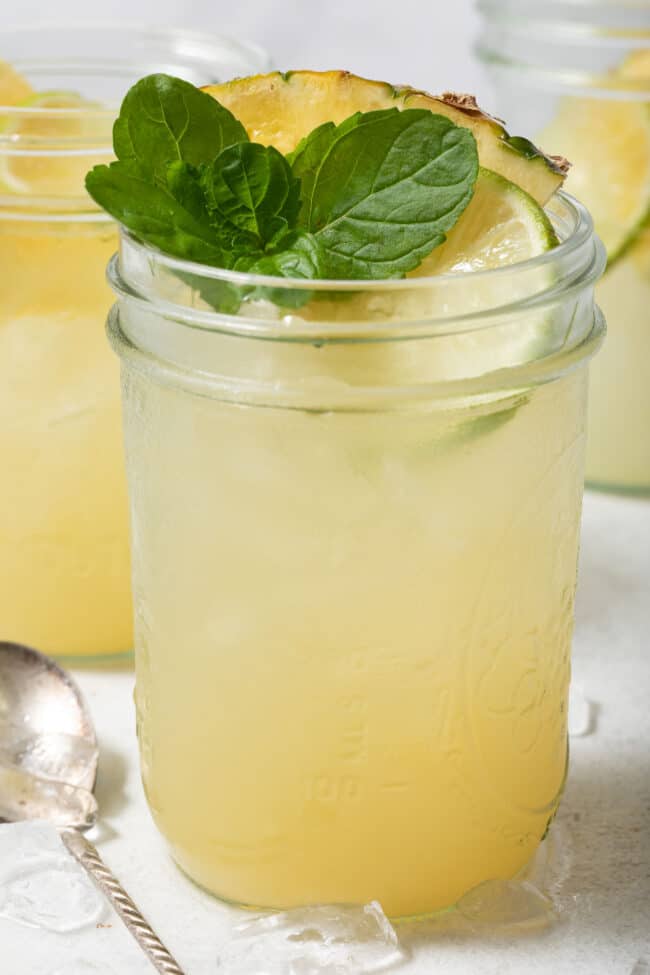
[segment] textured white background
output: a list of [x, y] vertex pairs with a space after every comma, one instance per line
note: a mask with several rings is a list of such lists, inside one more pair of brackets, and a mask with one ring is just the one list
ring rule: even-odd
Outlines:
[[183, 27], [223, 33], [255, 41], [270, 51], [276, 66], [284, 70], [304, 67], [321, 68], [343, 68], [396, 83], [408, 83], [433, 89], [475, 90], [478, 86], [476, 67], [472, 65], [471, 46], [478, 29], [478, 18], [473, 9], [473, 0], [317, 0], [136, 0], [57, 0], [51, 4], [42, 0], [0, 1], [0, 27], [52, 21], [111, 20]]

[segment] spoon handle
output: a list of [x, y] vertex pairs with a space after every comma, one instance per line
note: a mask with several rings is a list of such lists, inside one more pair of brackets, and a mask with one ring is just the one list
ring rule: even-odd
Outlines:
[[67, 848], [109, 900], [136, 941], [153, 964], [156, 971], [162, 975], [186, 975], [176, 961], [154, 932], [131, 899], [101, 859], [97, 849], [80, 833], [71, 829], [61, 830], [61, 837]]

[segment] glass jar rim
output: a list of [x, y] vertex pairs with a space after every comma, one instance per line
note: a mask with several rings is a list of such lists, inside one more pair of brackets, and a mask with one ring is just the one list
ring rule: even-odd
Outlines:
[[[400, 338], [474, 330], [489, 326], [491, 319], [523, 311], [531, 311], [590, 286], [600, 277], [606, 262], [603, 245], [594, 233], [592, 218], [585, 206], [561, 190], [551, 200], [556, 220], [565, 220], [565, 235], [557, 246], [535, 257], [513, 264], [475, 271], [451, 272], [430, 276], [374, 280], [338, 280], [281, 278], [222, 269], [176, 258], [137, 240], [126, 228], [120, 227], [121, 249], [109, 262], [108, 280], [118, 297], [146, 306], [195, 328], [257, 338], [310, 342], [317, 340], [373, 340], [391, 337], [398, 330]], [[445, 312], [411, 320], [332, 322], [301, 319], [299, 310], [289, 323], [276, 315], [265, 317], [257, 307], [252, 315], [228, 313], [169, 300], [160, 284], [168, 273], [200, 286], [201, 282], [218, 282], [239, 288], [272, 290], [276, 296], [316, 295], [320, 297], [361, 294], [375, 296], [396, 295], [443, 289], [475, 291], [478, 283], [504, 281], [503, 293], [518, 296], [506, 303], [487, 304], [458, 313]], [[146, 271], [144, 278], [129, 275], [129, 266]], [[292, 307], [289, 299], [284, 307]], [[533, 281], [537, 290], [530, 289]]]
[[478, 9], [484, 15], [485, 29], [475, 43], [476, 54], [490, 68], [506, 75], [516, 72], [517, 83], [538, 89], [550, 89], [578, 96], [639, 100], [650, 100], [650, 81], [642, 74], [622, 74], [594, 67], [583, 59], [583, 53], [591, 58], [596, 55], [608, 64], [613, 57], [620, 63], [626, 56], [650, 50], [650, 5], [646, 0], [499, 0], [477, 0]]
[[[180, 43], [188, 46], [182, 55], [190, 60], [202, 61], [213, 46], [213, 56], [217, 56], [220, 48], [226, 48], [252, 64], [260, 71], [268, 70], [271, 65], [270, 57], [258, 44], [215, 32], [206, 32], [179, 27], [154, 26], [143, 23], [112, 21], [78, 21], [73, 22], [57, 21], [34, 24], [18, 24], [0, 28], [0, 49], [7, 43], [8, 49], [12, 38], [39, 37], [41, 41], [44, 33], [69, 39], [86, 34], [103, 36], [107, 31], [117, 35], [123, 34], [131, 40], [137, 37], [158, 43], [163, 47], [168, 45], [170, 52]], [[100, 121], [113, 119], [120, 103], [73, 106], [5, 105], [0, 102], [0, 113], [11, 118], [64, 119], [81, 117]], [[109, 54], [102, 57], [102, 66], [108, 69], [129, 65], [130, 59], [113, 57]], [[55, 66], [71, 67], [68, 57], [53, 54], [48, 63]], [[2, 50], [2, 57], [15, 66], [9, 50]], [[82, 56], [75, 64], [78, 68], [88, 62]], [[7, 135], [0, 130], [0, 146], [6, 139]], [[88, 140], [90, 145], [96, 146], [98, 141]], [[98, 72], [93, 60], [93, 71]], [[39, 57], [39, 66], [44, 64]], [[36, 143], [36, 137], [30, 137]]]
[[[553, 21], [559, 10], [584, 13], [590, 10], [618, 14], [627, 11], [635, 12], [639, 11], [648, 12], [648, 0], [551, 0], [547, 3], [540, 0], [476, 0], [479, 11], [504, 18], [515, 12], [518, 18], [527, 19], [531, 12], [543, 10], [543, 16], [536, 20], [544, 19], [548, 22]], [[644, 23], [641, 28], [629, 28], [622, 14], [620, 24], [621, 29], [629, 29], [639, 34], [650, 33], [650, 24]], [[580, 20], [582, 27], [596, 26]]]
[[[199, 30], [176, 26], [153, 25], [145, 22], [110, 20], [78, 20], [72, 21], [48, 21], [38, 23], [12, 24], [0, 27], [0, 54], [13, 65], [10, 50], [4, 50], [4, 43], [9, 44], [12, 38], [43, 38], [44, 34], [58, 36], [69, 39], [86, 35], [104, 37], [108, 34], [123, 35], [130, 40], [138, 39], [168, 47], [170, 52], [180, 43], [187, 45], [181, 55], [189, 60], [200, 61], [208, 57], [213, 58], [218, 54], [220, 47], [240, 56], [247, 62], [256, 63], [260, 71], [267, 70], [272, 66], [270, 56], [261, 46], [251, 41], [240, 39], [226, 33]], [[102, 55], [102, 65], [128, 65], [129, 59], [113, 57], [109, 55]], [[67, 63], [66, 56], [52, 54], [51, 63]], [[77, 66], [85, 60], [81, 55]], [[0, 108], [10, 107], [0, 104]]]
[[[82, 177], [70, 187], [61, 164], [74, 163], [76, 172], [113, 159], [112, 124], [127, 88], [138, 78], [152, 71], [166, 71], [206, 84], [227, 77], [270, 69], [270, 58], [258, 45], [219, 33], [125, 22], [80, 21], [9, 25], [0, 29], [0, 55], [31, 81], [36, 90], [22, 105], [0, 105], [0, 165], [14, 174], [26, 162], [30, 167], [42, 160], [44, 168], [54, 164], [56, 174], [53, 180], [41, 179], [23, 186], [20, 174], [13, 182], [0, 176], [0, 218], [31, 221], [84, 220], [106, 223], [110, 218], [98, 212], [83, 187]], [[86, 99], [76, 105], [73, 98], [62, 104], [51, 104], [72, 91]]]

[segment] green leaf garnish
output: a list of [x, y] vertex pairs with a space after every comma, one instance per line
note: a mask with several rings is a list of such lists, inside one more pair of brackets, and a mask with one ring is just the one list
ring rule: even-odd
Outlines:
[[[287, 159], [274, 148], [251, 143], [241, 123], [212, 97], [181, 80], [160, 74], [145, 77], [128, 91], [113, 130], [117, 163], [93, 168], [85, 182], [91, 197], [140, 239], [176, 257], [223, 268], [291, 279], [375, 279], [404, 276], [443, 242], [472, 197], [479, 167], [476, 143], [470, 131], [424, 109], [391, 109], [355, 114], [340, 124], [324, 123], [307, 136]], [[266, 288], [240, 288], [215, 281], [200, 292], [218, 310], [233, 312], [239, 301], [254, 295], [295, 307], [309, 298], [309, 291]]]
[[202, 170], [182, 161], [169, 163], [166, 170], [166, 179], [164, 187], [182, 207], [207, 226], [211, 226], [206, 211], [204, 193], [201, 184]]
[[203, 173], [202, 182], [206, 204], [212, 220], [217, 226], [230, 225], [251, 235], [257, 247], [262, 248], [284, 235], [295, 224], [300, 206], [300, 181], [294, 176], [287, 160], [274, 148], [252, 143], [241, 143], [223, 150]]
[[433, 249], [441, 244], [470, 200], [478, 173], [478, 157], [475, 140], [470, 131], [424, 109], [390, 109], [356, 114], [337, 127], [320, 126], [299, 145], [293, 156], [293, 172], [303, 180], [303, 208], [298, 222], [315, 235], [323, 254], [322, 268], [328, 278], [382, 278], [400, 276], [418, 266]]
[[210, 96], [186, 81], [163, 74], [152, 74], [138, 81], [125, 96], [113, 130], [113, 142], [115, 154], [120, 161], [136, 163], [142, 177], [164, 185], [166, 170], [169, 163], [179, 160], [195, 166], [211, 161], [227, 146], [248, 141], [248, 136], [243, 126], [229, 111]]
[[95, 201], [138, 237], [174, 256], [211, 265], [221, 266], [224, 258], [223, 251], [213, 230], [207, 222], [201, 222], [162, 187], [134, 175], [128, 165], [119, 162], [106, 166], [97, 166], [86, 175], [86, 188]]

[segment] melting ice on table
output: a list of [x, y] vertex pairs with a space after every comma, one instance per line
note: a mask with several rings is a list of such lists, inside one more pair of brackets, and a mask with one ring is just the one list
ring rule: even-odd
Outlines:
[[27, 822], [0, 826], [0, 917], [25, 925], [61, 933], [76, 931], [97, 923], [106, 909], [104, 899], [83, 869], [68, 853], [53, 826], [48, 823]]
[[363, 906], [327, 905], [299, 908], [246, 920], [235, 927], [232, 937], [219, 955], [217, 969], [227, 975], [361, 975], [385, 971], [406, 959], [406, 952], [400, 945], [395, 931], [376, 901]]

